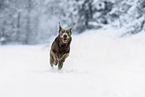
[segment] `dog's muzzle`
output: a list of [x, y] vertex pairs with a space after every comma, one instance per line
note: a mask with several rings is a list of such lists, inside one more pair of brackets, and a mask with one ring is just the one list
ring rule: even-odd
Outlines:
[[69, 36], [68, 35], [64, 33], [61, 37], [63, 43], [67, 43], [69, 38]]

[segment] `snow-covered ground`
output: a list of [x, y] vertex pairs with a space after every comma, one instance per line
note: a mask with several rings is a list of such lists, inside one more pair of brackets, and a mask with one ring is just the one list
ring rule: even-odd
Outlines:
[[41, 46], [17, 46], [19, 45], [11, 46], [0, 46], [0, 97], [145, 97], [145, 39], [145, 35], [141, 33], [137, 35], [130, 37], [128, 36], [123, 38], [119, 38], [119, 34], [114, 30], [102, 30], [98, 31], [85, 31], [87, 32], [76, 36], [73, 36], [73, 40], [71, 46], [71, 52], [69, 57], [67, 58], [63, 68], [61, 71], [58, 71], [57, 68], [51, 69], [49, 63], [49, 47]]

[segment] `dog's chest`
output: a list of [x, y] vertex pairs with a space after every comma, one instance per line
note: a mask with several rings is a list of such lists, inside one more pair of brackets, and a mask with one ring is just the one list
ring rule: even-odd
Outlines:
[[64, 46], [60, 46], [62, 47], [59, 47], [58, 52], [58, 54], [63, 54], [67, 52], [68, 47]]
[[69, 47], [67, 46], [60, 46], [62, 47], [58, 47], [57, 51], [57, 55], [60, 56], [64, 55], [65, 53], [69, 52]]
[[70, 47], [70, 45], [68, 44], [64, 44], [60, 41], [59, 37], [57, 37], [54, 42], [52, 46], [52, 49], [53, 51], [59, 58], [66, 53], [69, 53]]

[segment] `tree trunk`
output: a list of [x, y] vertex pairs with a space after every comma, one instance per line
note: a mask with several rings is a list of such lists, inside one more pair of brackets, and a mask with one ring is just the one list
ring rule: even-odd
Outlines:
[[20, 22], [21, 14], [22, 13], [18, 12], [17, 23], [17, 32], [16, 41], [19, 42], [20, 40], [20, 29], [21, 27]]
[[27, 11], [27, 15], [26, 19], [27, 17], [26, 28], [26, 34], [24, 44], [29, 44], [30, 40], [29, 42], [30, 38], [31, 28], [30, 15], [32, 8], [32, 0], [28, 0]]

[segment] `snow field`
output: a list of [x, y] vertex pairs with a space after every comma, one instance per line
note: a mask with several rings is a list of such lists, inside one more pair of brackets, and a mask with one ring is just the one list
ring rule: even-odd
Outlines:
[[119, 34], [114, 30], [103, 30], [97, 31], [93, 30], [76, 36], [73, 36], [73, 40], [71, 46], [71, 52], [69, 57], [67, 58], [63, 68], [61, 71], [58, 71], [56, 66], [54, 69], [50, 68], [49, 61], [49, 51], [50, 47], [38, 46], [1, 46], [0, 49], [0, 97], [61, 97], [145, 97], [145, 59], [144, 61], [145, 53], [145, 44], [144, 46], [145, 41], [144, 37], [145, 35], [141, 34], [132, 37], [118, 38]]

